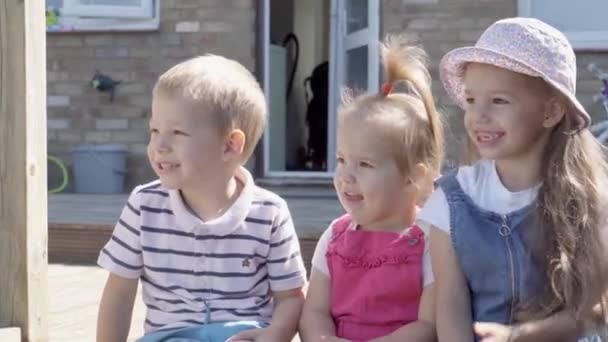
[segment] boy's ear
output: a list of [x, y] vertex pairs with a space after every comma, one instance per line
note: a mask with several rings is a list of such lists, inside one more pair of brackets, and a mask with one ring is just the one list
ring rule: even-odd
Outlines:
[[240, 159], [244, 150], [246, 139], [244, 132], [238, 129], [235, 129], [230, 132], [227, 137], [225, 142], [224, 155], [227, 161], [236, 159]]

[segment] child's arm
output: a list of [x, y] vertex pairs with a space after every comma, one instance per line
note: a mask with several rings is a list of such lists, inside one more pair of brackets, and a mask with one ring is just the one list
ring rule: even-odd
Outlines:
[[517, 326], [510, 326], [494, 323], [475, 323], [475, 330], [476, 334], [481, 337], [481, 341], [506, 342], [565, 342], [576, 341], [581, 332], [581, 328], [571, 314], [563, 311], [542, 320], [527, 322]]
[[435, 278], [436, 304], [436, 314], [437, 336], [440, 341], [450, 341], [457, 342], [462, 341], [469, 342], [473, 340], [472, 317], [470, 298], [468, 286], [464, 274], [460, 267], [459, 263], [448, 234], [433, 226], [431, 229], [431, 244], [432, 266]]
[[292, 290], [273, 292], [274, 308], [271, 324], [269, 328], [277, 332], [278, 341], [290, 341], [296, 334], [301, 313], [304, 302], [304, 294], [302, 288]]
[[321, 336], [335, 336], [335, 326], [330, 311], [331, 293], [330, 280], [328, 276], [318, 271], [313, 268], [302, 313], [299, 332], [303, 342], [315, 342], [320, 340]]
[[234, 336], [229, 339], [230, 342], [276, 342], [291, 341], [295, 335], [297, 331], [298, 322], [304, 300], [303, 288], [290, 290], [273, 292], [274, 309], [270, 326], [266, 328], [248, 330]]
[[304, 301], [304, 294], [302, 288], [273, 292], [274, 309], [271, 322], [269, 327], [265, 328], [248, 330], [240, 333], [230, 338], [229, 341], [234, 342], [248, 341], [253, 342], [276, 342], [291, 341], [297, 332], [298, 323]]
[[[491, 323], [475, 323], [475, 332], [482, 338], [482, 342], [487, 341], [532, 342], [532, 341], [547, 342], [565, 342], [576, 341], [584, 331], [585, 327], [584, 323], [577, 321], [575, 317], [572, 313], [565, 311], [561, 311], [545, 319], [527, 322], [521, 324], [516, 326], [509, 326]], [[599, 303], [592, 308], [592, 314], [597, 319], [602, 319], [601, 304]], [[604, 294], [604, 298], [608, 298], [608, 289]]]
[[372, 340], [371, 342], [396, 342], [419, 341], [436, 341], [437, 339], [435, 328], [435, 296], [434, 285], [429, 285], [424, 288], [420, 303], [418, 315], [418, 320], [406, 325], [389, 335]]
[[[562, 311], [542, 320], [532, 321], [523, 323], [515, 327], [507, 327], [510, 334], [512, 335], [510, 341], [518, 342], [537, 341], [542, 342], [547, 341], [565, 342], [576, 341], [585, 330], [584, 323], [577, 321], [575, 317], [572, 313], [566, 311]], [[600, 298], [597, 305], [592, 308], [592, 315], [599, 319], [602, 318], [601, 302], [602, 298]], [[608, 229], [604, 229], [605, 236], [601, 238], [606, 247], [608, 244]], [[487, 329], [486, 325], [476, 324], [476, 331], [482, 329]], [[605, 287], [603, 297], [608, 299], [608, 288]], [[490, 329], [496, 330], [496, 327], [490, 325]], [[505, 326], [499, 326], [498, 329], [503, 328]], [[608, 266], [605, 271], [608, 272]]]
[[576, 341], [581, 332], [581, 328], [572, 314], [562, 311], [542, 320], [526, 322], [516, 327], [514, 335], [511, 340], [517, 342], [531, 341], [546, 342], [565, 342]]
[[110, 273], [104, 289], [99, 309], [97, 324], [97, 342], [107, 342], [126, 341], [127, 339], [130, 327], [134, 302], [137, 291], [138, 279], [134, 279], [124, 278]]

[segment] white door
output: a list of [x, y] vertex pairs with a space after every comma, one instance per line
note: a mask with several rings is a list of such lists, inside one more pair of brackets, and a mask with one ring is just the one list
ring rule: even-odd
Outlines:
[[343, 91], [348, 88], [358, 91], [377, 92], [379, 88], [380, 65], [379, 60], [379, 47], [378, 43], [380, 38], [379, 25], [380, 17], [379, 0], [332, 0], [331, 14], [330, 65], [329, 111], [328, 140], [328, 170], [333, 171], [335, 167], [336, 133], [336, 115], [341, 99]]

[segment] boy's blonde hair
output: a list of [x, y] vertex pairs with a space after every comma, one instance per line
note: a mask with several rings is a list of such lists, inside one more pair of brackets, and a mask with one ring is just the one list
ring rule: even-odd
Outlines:
[[[354, 118], [367, 125], [382, 130], [382, 139], [388, 139], [394, 147], [392, 151], [398, 166], [404, 175], [408, 175], [416, 164], [421, 163], [429, 167], [432, 175], [437, 175], [440, 171], [444, 150], [443, 124], [435, 105], [431, 90], [431, 78], [426, 66], [427, 60], [426, 53], [419, 47], [412, 44], [410, 39], [404, 35], [388, 35], [381, 46], [385, 78], [385, 82], [380, 93], [363, 95], [355, 98], [349, 93], [345, 94], [343, 104], [338, 113], [340, 121]], [[406, 92], [389, 91], [400, 87], [405, 87]]]
[[154, 94], [162, 93], [183, 100], [192, 102], [196, 111], [210, 115], [212, 120], [217, 123], [217, 127], [220, 133], [226, 135], [236, 129], [241, 130], [245, 136], [245, 143], [242, 155], [242, 163], [246, 162], [252, 154], [265, 128], [267, 119], [265, 98], [263, 92], [254, 76], [242, 65], [236, 61], [220, 56], [208, 54], [190, 59], [174, 66], [159, 77], [154, 89]]

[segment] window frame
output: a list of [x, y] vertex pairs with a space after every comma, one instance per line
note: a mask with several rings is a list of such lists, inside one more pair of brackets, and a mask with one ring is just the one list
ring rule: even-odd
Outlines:
[[69, 15], [65, 13], [66, 0], [63, 0], [63, 6], [58, 8], [61, 13], [59, 25], [47, 26], [47, 33], [60, 34], [76, 32], [142, 32], [157, 31], [160, 27], [160, 0], [148, 0], [152, 6], [152, 15], [146, 18], [118, 17], [99, 17]]
[[[608, 51], [608, 26], [603, 30], [588, 31], [578, 30], [567, 30], [563, 31], [575, 50]], [[535, 17], [535, 14], [532, 9], [532, 0], [518, 0], [518, 15], [526, 17]], [[579, 5], [581, 4], [572, 2], [572, 5]]]
[[141, 6], [137, 7], [130, 6], [110, 5], [89, 5], [83, 4], [78, 0], [63, 0], [63, 15], [67, 16], [78, 17], [111, 18], [115, 19], [119, 18], [123, 19], [152, 19], [154, 16], [154, 5], [153, 0], [141, 0]]

